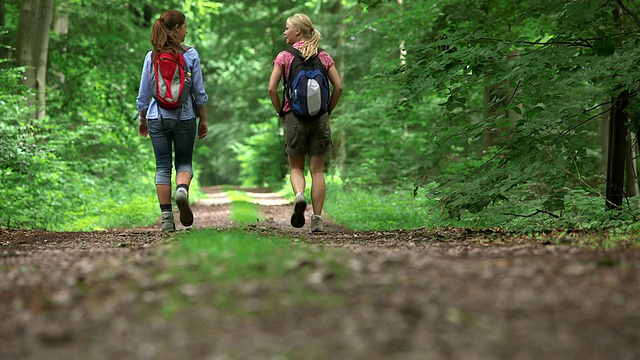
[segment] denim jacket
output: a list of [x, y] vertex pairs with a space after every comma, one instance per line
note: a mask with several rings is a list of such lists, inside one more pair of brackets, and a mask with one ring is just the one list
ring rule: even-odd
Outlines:
[[[145, 57], [141, 78], [138, 97], [137, 96], [136, 104], [139, 111], [147, 110], [146, 119], [159, 119], [158, 110], [164, 119], [176, 119], [179, 109], [171, 110], [160, 108], [153, 97], [152, 80], [153, 73], [152, 68], [152, 51], [149, 51]], [[192, 73], [192, 87], [191, 91], [195, 99], [195, 108], [199, 108], [207, 103], [208, 97], [204, 85], [199, 55], [195, 48], [190, 48], [183, 54], [187, 67], [187, 71]], [[194, 119], [196, 115], [193, 102], [188, 101], [181, 107], [180, 120], [185, 120]]]

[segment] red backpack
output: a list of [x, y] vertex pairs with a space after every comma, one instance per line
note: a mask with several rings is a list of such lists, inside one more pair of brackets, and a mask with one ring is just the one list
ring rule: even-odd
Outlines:
[[161, 52], [153, 62], [153, 74], [152, 78], [153, 90], [152, 94], [159, 106], [166, 109], [173, 110], [180, 108], [190, 93], [190, 84], [185, 85], [190, 79], [190, 75], [186, 69], [186, 63], [183, 54], [186, 49], [181, 49], [182, 51], [177, 53], [177, 60], [173, 53]]

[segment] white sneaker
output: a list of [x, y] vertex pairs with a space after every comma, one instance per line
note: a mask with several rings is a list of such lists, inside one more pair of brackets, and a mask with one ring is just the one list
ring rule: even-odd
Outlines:
[[311, 216], [311, 226], [310, 230], [313, 234], [314, 233], [324, 232], [323, 223], [323, 218], [319, 215], [315, 215], [315, 214]]
[[180, 221], [183, 226], [191, 226], [193, 223], [194, 217], [189, 205], [188, 193], [185, 188], [178, 188], [176, 192], [175, 197], [176, 203], [178, 207], [180, 215]]
[[304, 213], [306, 209], [307, 205], [305, 197], [302, 193], [297, 193], [294, 204], [294, 211], [291, 218], [291, 225], [296, 228], [300, 228], [304, 226], [305, 222], [305, 218]]

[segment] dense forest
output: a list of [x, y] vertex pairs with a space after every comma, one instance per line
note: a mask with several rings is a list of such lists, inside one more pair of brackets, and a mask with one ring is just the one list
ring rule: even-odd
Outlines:
[[[152, 222], [157, 213], [153, 184], [154, 161], [150, 142], [137, 134], [135, 102], [144, 55], [150, 48], [150, 25], [165, 9], [178, 8], [188, 16], [187, 44], [199, 51], [208, 94], [209, 137], [196, 143], [196, 181], [200, 186], [222, 184], [270, 187], [277, 190], [287, 186], [287, 162], [282, 147], [282, 129], [268, 99], [267, 84], [274, 56], [286, 46], [282, 33], [287, 16], [306, 12], [323, 35], [321, 46], [333, 56], [346, 90], [332, 117], [333, 146], [326, 168], [331, 194], [369, 194], [380, 199], [392, 194], [401, 199], [395, 206], [422, 216], [422, 225], [505, 226], [516, 228], [611, 228], [634, 230], [638, 221], [637, 137], [638, 87], [640, 76], [640, 3], [634, 0], [551, 1], [480, 0], [315, 0], [305, 1], [261, 0], [222, 2], [199, 0], [185, 2], [133, 0], [0, 0], [0, 228], [95, 229]], [[356, 202], [361, 196], [344, 196]]]

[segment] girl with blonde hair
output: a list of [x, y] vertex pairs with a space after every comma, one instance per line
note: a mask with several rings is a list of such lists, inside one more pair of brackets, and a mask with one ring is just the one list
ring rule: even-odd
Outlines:
[[283, 104], [279, 96], [278, 88], [281, 78], [288, 79], [294, 57], [291, 51], [285, 50], [281, 52], [275, 57], [273, 69], [269, 81], [268, 90], [271, 102], [284, 126], [285, 134], [285, 151], [288, 156], [291, 183], [293, 190], [296, 195], [291, 223], [293, 227], [299, 228], [304, 226], [307, 203], [304, 193], [305, 185], [304, 169], [306, 156], [309, 156], [311, 179], [311, 197], [312, 211], [310, 232], [324, 232], [322, 213], [326, 194], [326, 187], [324, 177], [324, 163], [325, 155], [331, 148], [331, 131], [329, 122], [330, 116], [338, 102], [343, 90], [341, 79], [334, 62], [330, 55], [318, 47], [321, 34], [313, 25], [311, 20], [306, 14], [295, 14], [287, 19], [284, 35], [286, 43], [301, 53], [303, 58], [308, 61], [317, 56], [323, 65], [332, 87], [329, 103], [328, 113], [315, 120], [309, 121], [297, 118], [291, 111], [291, 107], [286, 96]]

